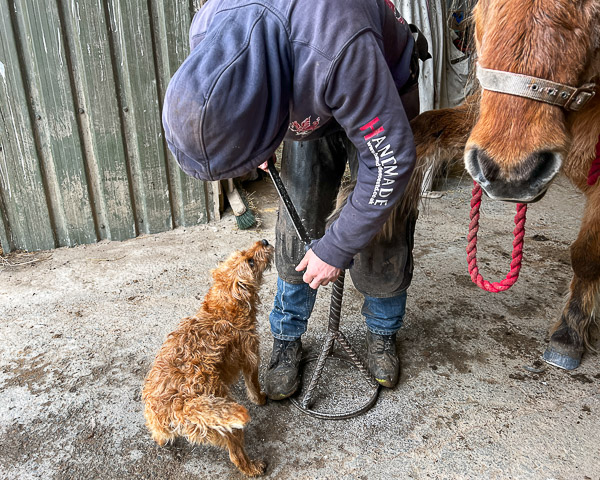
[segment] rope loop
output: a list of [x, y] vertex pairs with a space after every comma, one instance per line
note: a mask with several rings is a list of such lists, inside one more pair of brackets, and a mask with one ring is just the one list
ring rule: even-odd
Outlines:
[[474, 181], [474, 187], [472, 193], [470, 219], [467, 252], [468, 265], [469, 273], [473, 282], [479, 287], [484, 290], [495, 293], [507, 290], [517, 282], [520, 273], [523, 250], [527, 204], [517, 204], [517, 212], [514, 219], [515, 227], [513, 233], [514, 237], [513, 244], [512, 259], [509, 272], [505, 279], [499, 282], [490, 282], [484, 279], [480, 273], [477, 264], [477, 236], [479, 229], [480, 209], [482, 193], [481, 186]]

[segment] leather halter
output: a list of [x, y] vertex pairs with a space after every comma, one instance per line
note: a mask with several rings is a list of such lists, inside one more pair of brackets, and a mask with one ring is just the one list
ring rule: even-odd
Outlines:
[[486, 90], [514, 95], [542, 102], [561, 107], [567, 110], [578, 111], [584, 107], [595, 95], [596, 83], [586, 83], [578, 88], [527, 75], [484, 68], [477, 64], [477, 70], [476, 74], [482, 88]]

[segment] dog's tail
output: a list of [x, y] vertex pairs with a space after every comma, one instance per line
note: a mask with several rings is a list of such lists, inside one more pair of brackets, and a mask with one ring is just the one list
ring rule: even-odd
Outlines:
[[246, 408], [227, 398], [217, 397], [210, 395], [201, 395], [201, 396], [186, 400], [182, 412], [183, 419], [187, 426], [186, 436], [192, 441], [196, 439], [200, 440], [208, 435], [211, 430], [221, 435], [228, 433], [232, 433], [234, 429], [243, 429], [246, 424], [250, 421], [250, 416]]

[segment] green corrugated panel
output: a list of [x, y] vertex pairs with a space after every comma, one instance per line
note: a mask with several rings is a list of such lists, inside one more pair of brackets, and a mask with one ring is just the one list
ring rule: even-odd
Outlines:
[[106, 20], [107, 10], [105, 2], [87, 0], [76, 2], [62, 2], [64, 23], [71, 55], [74, 86], [80, 122], [81, 136], [84, 147], [89, 183], [93, 198], [93, 206], [97, 221], [100, 239], [121, 240], [135, 237], [137, 233], [131, 197], [131, 188], [125, 151], [120, 110], [115, 79], [115, 70], [123, 67], [113, 63], [108, 24]]
[[124, 111], [123, 120], [129, 166], [133, 188], [134, 200], [138, 228], [140, 233], [154, 233], [172, 228], [173, 224], [170, 205], [167, 163], [162, 141], [158, 91], [148, 4], [137, 0], [123, 0], [119, 2], [110, 2], [109, 7], [115, 62], [123, 67], [117, 70], [120, 99]]
[[1, 119], [0, 132], [0, 193], [2, 197], [4, 231], [1, 238], [3, 251], [7, 252], [14, 249], [35, 250], [53, 248], [55, 245], [52, 226], [50, 221], [30, 113], [27, 93], [29, 86], [22, 74], [18, 50], [20, 37], [13, 27], [11, 17], [18, 16], [6, 0], [0, 0], [0, 115]]
[[[0, 254], [4, 253], [3, 247], [8, 249], [9, 242], [7, 226], [8, 224], [4, 214], [6, 210], [3, 202], [1, 194], [0, 196]], [[2, 155], [0, 151], [0, 161], [2, 161]], [[0, 150], [2, 145], [2, 142], [0, 140]]]
[[90, 202], [80, 139], [69, 72], [69, 61], [65, 47], [56, 2], [46, 2], [43, 9], [36, 2], [20, 1], [16, 17], [22, 37], [21, 51], [27, 73], [31, 106], [35, 124], [46, 187], [48, 203], [54, 226], [57, 245], [64, 246], [94, 242], [97, 238]]
[[[165, 2], [161, 0], [152, 0], [153, 24], [159, 83], [159, 99], [162, 106], [167, 85], [170, 78], [189, 53], [189, 46], [188, 33], [192, 15], [189, 5], [184, 2]], [[205, 183], [188, 176], [179, 169], [175, 160], [168, 150], [165, 143], [171, 185], [173, 213], [176, 226], [187, 226], [208, 221], [207, 194]]]
[[167, 81], [189, 52], [187, 34], [193, 10], [198, 6], [198, 0], [150, 0], [143, 2], [132, 0], [94, 0], [33, 2], [24, 0], [0, 0], [0, 111], [1, 115], [0, 162], [0, 244], [5, 252], [16, 248], [34, 250], [92, 242], [99, 239], [123, 240], [141, 233], [152, 233], [208, 221], [215, 203], [210, 185], [183, 175], [166, 147], [162, 133], [161, 108]]

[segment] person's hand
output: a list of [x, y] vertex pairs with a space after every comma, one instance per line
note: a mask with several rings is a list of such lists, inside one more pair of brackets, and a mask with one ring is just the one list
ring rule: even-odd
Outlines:
[[[260, 169], [268, 173], [268, 161], [266, 161], [257, 167]], [[276, 163], [277, 159], [275, 154], [272, 155], [272, 160], [274, 164]]]
[[316, 289], [320, 286], [324, 286], [336, 280], [341, 273], [341, 269], [328, 264], [322, 260], [310, 249], [295, 269], [297, 271], [306, 270], [303, 276], [303, 281], [308, 284], [311, 288]]

